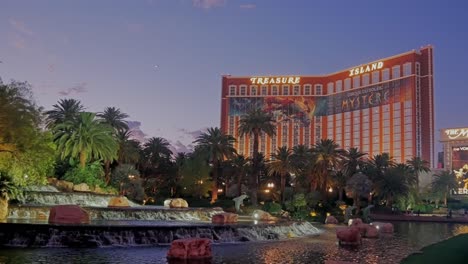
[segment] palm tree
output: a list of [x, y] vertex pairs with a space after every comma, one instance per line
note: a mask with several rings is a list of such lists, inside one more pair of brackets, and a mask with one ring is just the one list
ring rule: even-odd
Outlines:
[[168, 161], [173, 153], [170, 149], [170, 144], [166, 139], [159, 137], [151, 137], [144, 145], [143, 151], [145, 155], [146, 164], [157, 168], [164, 162]]
[[281, 201], [284, 202], [285, 200], [285, 196], [284, 191], [285, 193], [286, 177], [291, 173], [296, 172], [296, 168], [292, 161], [292, 152], [288, 147], [282, 146], [277, 149], [275, 153], [271, 154], [271, 160], [267, 164], [267, 169], [269, 176], [273, 176], [274, 174], [278, 174], [281, 180], [280, 181]]
[[250, 189], [251, 193], [250, 199], [251, 199], [253, 205], [256, 206], [258, 201], [257, 200], [258, 181], [259, 173], [259, 151], [258, 153], [259, 145], [259, 135], [263, 132], [269, 136], [273, 136], [276, 132], [275, 122], [272, 115], [266, 113], [260, 109], [254, 109], [245, 115], [241, 117], [239, 127], [239, 136], [243, 136], [248, 135], [253, 137], [253, 148], [252, 167], [253, 171], [251, 179]]
[[103, 122], [109, 125], [115, 129], [115, 131], [129, 130], [128, 123], [124, 120], [129, 117], [126, 113], [121, 112], [119, 108], [111, 107], [106, 107], [103, 113], [100, 113], [96, 115], [101, 118]]
[[237, 181], [237, 196], [240, 196], [242, 193], [242, 184], [244, 180], [245, 175], [248, 169], [249, 162], [250, 161], [243, 156], [244, 155], [236, 154], [235, 157], [230, 160], [230, 164], [234, 170], [235, 172], [235, 177]]
[[73, 121], [79, 118], [80, 113], [84, 111], [84, 107], [82, 106], [81, 102], [75, 99], [61, 99], [57, 104], [53, 105], [53, 109], [45, 112], [47, 116], [46, 120], [46, 124], [48, 128], [52, 128], [57, 125], [64, 123], [68, 121]]
[[119, 146], [117, 161], [120, 164], [137, 163], [140, 159], [140, 153], [141, 147], [139, 142], [130, 138], [131, 136], [131, 131], [127, 130], [121, 130], [116, 132], [116, 136]]
[[296, 170], [295, 174], [293, 179], [295, 188], [300, 187], [299, 184], [305, 186], [308, 178], [310, 178], [311, 170], [313, 163], [315, 159], [311, 149], [304, 145], [298, 145], [293, 147], [292, 152], [292, 162]]
[[78, 157], [80, 166], [83, 169], [89, 159], [98, 159], [107, 160], [114, 159], [117, 155], [118, 145], [112, 135], [112, 128], [96, 120], [95, 113], [83, 112], [79, 114], [78, 119], [66, 121], [65, 123], [59, 124], [55, 127], [54, 140], [56, 143], [62, 159], [69, 157], [74, 159]]
[[346, 181], [346, 195], [353, 198], [353, 205], [356, 206], [358, 212], [360, 209], [360, 201], [361, 197], [367, 197], [372, 187], [372, 183], [366, 175], [361, 172], [357, 172], [359, 173], [356, 173], [350, 178]]
[[444, 205], [447, 206], [447, 198], [450, 193], [450, 191], [458, 186], [456, 179], [456, 176], [451, 172], [447, 171], [443, 171], [433, 176], [433, 180], [431, 184], [431, 188], [433, 193], [439, 193], [443, 195], [444, 199]]
[[430, 172], [430, 165], [428, 161], [424, 160], [419, 157], [414, 157], [410, 160], [407, 160], [406, 163], [411, 169], [416, 178], [416, 185], [418, 191], [419, 189], [419, 177], [420, 173], [425, 173]]
[[343, 150], [339, 148], [339, 145], [330, 139], [322, 139], [315, 144], [312, 151], [315, 155], [316, 161], [314, 167], [315, 167], [314, 171], [317, 173], [318, 179], [318, 186], [323, 192], [325, 194], [329, 180], [329, 176], [332, 170], [336, 169], [343, 156]]
[[233, 146], [235, 138], [229, 135], [224, 134], [219, 128], [208, 128], [207, 131], [198, 136], [198, 138], [193, 142], [198, 144], [202, 148], [206, 149], [209, 154], [209, 161], [212, 165], [212, 196], [211, 203], [216, 202], [218, 195], [218, 173], [220, 166], [221, 161], [225, 159], [233, 157], [236, 152]]
[[408, 182], [407, 171], [401, 166], [389, 168], [376, 178], [375, 182], [376, 190], [376, 195], [385, 200], [387, 206], [392, 206], [393, 203], [397, 198], [408, 195], [410, 188]]
[[348, 178], [355, 174], [359, 170], [363, 168], [366, 162], [365, 156], [368, 154], [361, 152], [360, 152], [358, 148], [350, 148], [346, 150], [345, 150], [343, 154], [343, 162], [342, 166], [344, 171], [344, 174], [349, 177]]

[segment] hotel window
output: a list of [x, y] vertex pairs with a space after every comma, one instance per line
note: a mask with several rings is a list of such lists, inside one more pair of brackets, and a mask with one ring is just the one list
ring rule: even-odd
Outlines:
[[240, 86], [240, 94], [241, 96], [245, 96], [246, 94], [246, 86]]
[[311, 127], [307, 126], [305, 127], [304, 128], [304, 145], [308, 147], [310, 146], [310, 128]]
[[311, 95], [311, 85], [307, 84], [308, 85], [304, 85], [304, 95]]
[[370, 75], [367, 73], [368, 74], [364, 74], [362, 77], [362, 86], [370, 85], [369, 84]]
[[346, 78], [344, 81], [344, 89], [345, 91], [350, 89], [351, 87], [351, 80], [350, 78]]
[[230, 90], [229, 95], [234, 96], [236, 95], [236, 86], [230, 86], [229, 88]]
[[408, 76], [412, 74], [412, 70], [411, 66], [412, 66], [411, 62], [406, 62], [408, 63], [403, 64], [403, 76]]
[[334, 84], [335, 83], [331, 82], [327, 84], [327, 94], [335, 93], [334, 92]]
[[337, 93], [342, 91], [342, 80], [338, 80], [340, 81], [336, 81], [336, 91]]
[[233, 136], [234, 136], [234, 116], [229, 116], [229, 134]]
[[299, 145], [299, 125], [297, 124], [294, 125], [293, 136], [293, 146], [295, 146]]
[[282, 87], [283, 93], [283, 95], [289, 95], [289, 86], [284, 86]]
[[357, 77], [353, 77], [353, 88], [357, 88], [360, 87], [360, 76], [355, 76]]
[[397, 66], [392, 67], [392, 79], [395, 79], [400, 78], [400, 65], [395, 65]]
[[415, 64], [416, 71], [415, 69], [416, 75], [420, 76], [418, 75], [421, 75], [421, 69], [420, 64], [421, 63], [417, 62]]
[[293, 95], [300, 95], [300, 86], [299, 85], [295, 85], [293, 89]]
[[382, 81], [386, 81], [390, 79], [390, 72], [388, 68], [384, 69], [382, 71]]
[[315, 95], [322, 95], [322, 85], [320, 84], [316, 84], [315, 87]]
[[268, 87], [267, 86], [263, 86], [261, 87], [262, 91], [261, 92], [263, 96], [269, 95], [268, 94]]
[[378, 71], [374, 71], [372, 74], [372, 83], [374, 84], [379, 82], [380, 80], [379, 81], [380, 72]]
[[288, 132], [289, 128], [288, 125], [283, 125], [282, 130], [282, 146], [286, 146], [287, 148], [288, 138]]
[[276, 152], [277, 144], [276, 140], [277, 141], [276, 135], [273, 135], [271, 138], [271, 152]]
[[278, 86], [272, 86], [272, 95], [278, 95]]
[[257, 86], [251, 86], [251, 91], [250, 95], [255, 96], [257, 95]]

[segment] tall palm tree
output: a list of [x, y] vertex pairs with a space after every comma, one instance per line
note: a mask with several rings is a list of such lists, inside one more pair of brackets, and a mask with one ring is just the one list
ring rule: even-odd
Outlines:
[[132, 133], [128, 130], [120, 130], [122, 131], [117, 131], [116, 136], [117, 141], [119, 145], [117, 161], [120, 164], [133, 163], [137, 163], [140, 159], [140, 153], [141, 147], [139, 142], [130, 138]]
[[419, 157], [414, 157], [411, 159], [406, 161], [406, 164], [410, 167], [412, 172], [416, 178], [416, 185], [418, 192], [419, 190], [419, 176], [420, 174], [426, 172], [424, 173], [430, 172], [430, 165], [428, 161], [424, 160]]
[[458, 186], [454, 173], [447, 171], [443, 171], [433, 176], [433, 180], [431, 184], [431, 188], [433, 193], [438, 193], [443, 195], [444, 199], [444, 205], [447, 206], [447, 198], [450, 193], [450, 191]]
[[397, 198], [408, 195], [410, 189], [407, 176], [405, 170], [402, 166], [387, 168], [383, 173], [377, 177], [375, 181], [376, 190], [376, 195], [385, 200], [387, 206], [392, 206], [393, 203]]
[[216, 127], [217, 128], [208, 128], [207, 131], [198, 136], [194, 143], [197, 143], [200, 147], [205, 149], [209, 154], [209, 161], [212, 165], [212, 196], [211, 203], [216, 202], [218, 195], [218, 173], [220, 166], [221, 161], [225, 159], [233, 157], [236, 151], [233, 145], [236, 139], [230, 135], [224, 134], [220, 129]]
[[46, 121], [46, 125], [48, 128], [52, 128], [57, 125], [64, 123], [68, 121], [73, 121], [79, 118], [80, 113], [84, 111], [84, 108], [80, 101], [73, 99], [61, 99], [58, 103], [53, 105], [53, 109], [45, 112], [47, 116]]
[[253, 137], [253, 147], [252, 168], [253, 168], [250, 187], [251, 194], [250, 198], [254, 206], [256, 206], [258, 201], [257, 198], [258, 185], [259, 169], [260, 171], [259, 164], [259, 135], [263, 132], [269, 136], [273, 136], [276, 132], [275, 122], [272, 115], [266, 113], [260, 109], [254, 109], [250, 111], [245, 115], [241, 117], [238, 130], [239, 130], [239, 135], [242, 136], [248, 135]]
[[339, 145], [331, 139], [322, 139], [313, 146], [313, 152], [315, 155], [316, 161], [314, 166], [317, 173], [318, 179], [318, 185], [322, 192], [326, 194], [327, 185], [329, 182], [329, 176], [332, 171], [336, 169], [342, 159], [343, 154], [343, 150], [339, 148]]
[[367, 154], [362, 152], [360, 152], [358, 148], [350, 148], [343, 151], [343, 158], [341, 163], [339, 166], [341, 171], [334, 174], [334, 178], [337, 186], [336, 186], [339, 193], [340, 201], [342, 198], [343, 191], [345, 186], [343, 184], [355, 174], [363, 169], [366, 162], [365, 158]]
[[293, 147], [292, 152], [292, 162], [296, 170], [295, 174], [293, 179], [295, 188], [301, 187], [299, 185], [305, 186], [307, 181], [311, 175], [311, 168], [314, 163], [315, 159], [311, 149], [307, 146], [303, 145], [298, 145]]
[[245, 175], [248, 169], [249, 161], [248, 159], [247, 159], [242, 155], [237, 154], [232, 160], [231, 158], [231, 164], [233, 167], [236, 173], [237, 185], [237, 196], [238, 196], [242, 195], [242, 184], [244, 180]]
[[128, 123], [124, 120], [129, 117], [126, 113], [120, 112], [122, 111], [118, 108], [114, 107], [106, 107], [103, 113], [98, 113], [97, 116], [101, 118], [103, 122], [109, 125], [115, 129], [116, 131], [129, 130]]
[[296, 168], [292, 161], [292, 152], [288, 147], [282, 146], [277, 149], [275, 153], [271, 154], [271, 160], [267, 164], [267, 169], [269, 176], [273, 176], [275, 174], [279, 175], [281, 180], [280, 181], [281, 201], [284, 202], [285, 198], [284, 191], [285, 193], [286, 177], [291, 173], [296, 173]]
[[94, 113], [83, 112], [79, 114], [78, 119], [67, 121], [56, 126], [55, 127], [54, 140], [56, 143], [62, 159], [69, 157], [72, 158], [78, 158], [81, 169], [86, 166], [86, 162], [90, 159], [98, 159], [107, 160], [116, 158], [117, 155], [118, 145], [112, 135], [112, 128], [96, 120]]
[[[114, 129], [114, 135], [120, 131], [128, 130], [128, 125], [126, 121], [124, 119], [129, 117], [126, 113], [121, 112], [119, 108], [111, 107], [106, 107], [103, 113], [98, 113], [97, 115], [100, 119], [101, 117], [101, 122], [108, 125]], [[107, 184], [110, 180], [110, 166], [112, 162], [112, 160], [106, 160], [104, 161], [105, 167], [105, 177]]]

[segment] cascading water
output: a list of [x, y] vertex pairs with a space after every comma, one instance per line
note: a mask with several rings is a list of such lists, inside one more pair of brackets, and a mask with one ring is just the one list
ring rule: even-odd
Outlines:
[[[71, 204], [83, 206], [94, 207], [107, 207], [110, 199], [118, 195], [109, 195], [99, 194], [80, 192], [74, 192], [70, 193], [47, 191], [26, 191], [25, 194], [26, 197], [25, 204], [30, 205], [48, 205], [50, 206], [64, 204]], [[129, 201], [130, 207], [139, 207], [141, 206], [133, 202]]]

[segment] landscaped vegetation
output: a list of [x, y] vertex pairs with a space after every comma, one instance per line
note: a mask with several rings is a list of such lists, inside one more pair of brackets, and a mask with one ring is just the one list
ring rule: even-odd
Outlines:
[[402, 210], [411, 209], [424, 213], [431, 213], [437, 205], [450, 206], [450, 193], [457, 185], [454, 174], [443, 172], [435, 176], [431, 185], [426, 190], [419, 186], [418, 174], [429, 171], [428, 162], [416, 157], [409, 160], [404, 164], [398, 164], [386, 153], [370, 156], [356, 148], [343, 149], [331, 139], [323, 139], [311, 147], [300, 145], [292, 148], [280, 147], [273, 153], [259, 153], [259, 138], [261, 134], [275, 135], [275, 123], [272, 117], [258, 109], [240, 118], [239, 134], [253, 137], [253, 153], [251, 157], [246, 157], [236, 152], [233, 146], [235, 139], [218, 128], [210, 128], [196, 138], [193, 153], [172, 153], [168, 140], [154, 136], [141, 143], [133, 139], [127, 123], [128, 115], [116, 107], [108, 107], [97, 113], [87, 112], [84, 103], [74, 99], [60, 99], [56, 105], [43, 107], [36, 105], [29, 84], [20, 82], [0, 83], [0, 173], [2, 181], [17, 187], [46, 184], [51, 177], [76, 183], [86, 183], [91, 187], [112, 190], [140, 202], [161, 204], [166, 197], [185, 197], [191, 206], [221, 206], [230, 211], [234, 206], [232, 198], [245, 192], [250, 196], [245, 212], [255, 208], [262, 208], [272, 213], [280, 213], [284, 209], [297, 219], [320, 220], [328, 213], [341, 216], [346, 205], [355, 205], [358, 209], [370, 204], [383, 207]]

